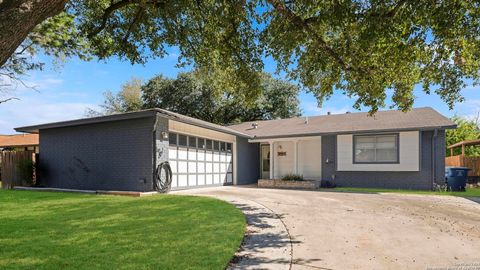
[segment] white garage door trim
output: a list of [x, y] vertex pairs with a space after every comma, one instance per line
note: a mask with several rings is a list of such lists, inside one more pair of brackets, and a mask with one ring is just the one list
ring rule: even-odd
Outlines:
[[227, 184], [233, 184], [233, 159], [234, 143], [218, 140], [182, 133], [170, 132], [169, 147], [169, 162], [171, 166], [173, 174], [172, 179], [172, 189], [190, 188], [195, 187], [215, 186]]

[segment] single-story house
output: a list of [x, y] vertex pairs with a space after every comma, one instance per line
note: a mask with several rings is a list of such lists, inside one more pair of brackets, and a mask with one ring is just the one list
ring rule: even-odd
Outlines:
[[172, 189], [180, 189], [222, 185], [255, 184], [260, 178], [277, 179], [292, 173], [302, 175], [306, 179], [327, 181], [340, 186], [421, 189], [431, 189], [434, 183], [444, 184], [445, 130], [456, 127], [454, 123], [431, 108], [417, 108], [405, 113], [400, 111], [379, 111], [372, 117], [365, 113], [351, 113], [249, 122], [228, 126], [214, 124], [161, 109], [155, 109], [98, 117], [16, 128], [18, 132], [39, 133], [42, 151], [40, 157], [42, 172], [39, 179], [44, 185], [60, 188], [102, 190], [151, 191], [155, 188], [153, 182], [157, 165], [167, 160], [170, 164], [173, 174]]
[[39, 154], [39, 138], [38, 134], [15, 134], [13, 135], [0, 135], [0, 151], [4, 150], [19, 151], [32, 151]]

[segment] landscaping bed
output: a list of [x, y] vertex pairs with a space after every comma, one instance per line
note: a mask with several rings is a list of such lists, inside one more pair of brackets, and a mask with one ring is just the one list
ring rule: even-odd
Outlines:
[[184, 196], [160, 195], [139, 198], [115, 196], [29, 191], [12, 191], [0, 190], [0, 269], [169, 269], [224, 269], [231, 259], [242, 241], [245, 229], [245, 219], [240, 210], [225, 202], [211, 198]]
[[258, 187], [263, 188], [278, 188], [299, 189], [304, 189], [311, 190], [318, 189], [320, 186], [321, 181], [311, 180], [302, 180], [298, 181], [292, 180], [270, 179], [259, 179], [258, 182]]

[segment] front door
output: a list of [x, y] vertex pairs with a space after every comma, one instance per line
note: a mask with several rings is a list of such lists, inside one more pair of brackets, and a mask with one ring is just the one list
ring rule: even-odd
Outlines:
[[270, 145], [261, 145], [261, 175], [262, 179], [269, 179], [270, 177]]

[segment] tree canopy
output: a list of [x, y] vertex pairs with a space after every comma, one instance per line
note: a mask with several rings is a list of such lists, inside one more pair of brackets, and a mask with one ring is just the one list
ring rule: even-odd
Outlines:
[[90, 110], [87, 115], [91, 116], [118, 113], [158, 107], [182, 114], [218, 124], [229, 124], [247, 121], [295, 117], [300, 115], [299, 100], [298, 101], [299, 87], [288, 82], [274, 78], [269, 74], [260, 74], [261, 88], [258, 98], [252, 103], [246, 99], [234, 96], [227, 92], [220, 93], [216, 91], [195, 72], [179, 73], [176, 78], [172, 79], [159, 75], [154, 77], [142, 85], [138, 79], [133, 79], [123, 85], [120, 91], [116, 95], [109, 91], [104, 92], [105, 99], [104, 104], [100, 105], [101, 111]]
[[[467, 0], [449, 1], [422, 1], [402, 0], [380, 1], [329, 1], [235, 0], [231, 1], [107, 0], [90, 1], [84, 0], [8, 0], [0, 3], [0, 67], [14, 63], [13, 73], [29, 67], [28, 62], [18, 66], [19, 61], [13, 61], [20, 48], [39, 48], [53, 55], [107, 58], [116, 56], [134, 63], [143, 63], [153, 57], [164, 57], [171, 46], [179, 48], [179, 65], [191, 64], [202, 73], [214, 90], [253, 100], [260, 94], [261, 82], [259, 75], [263, 68], [263, 59], [268, 56], [276, 62], [278, 70], [315, 95], [320, 104], [337, 90], [355, 99], [355, 109], [365, 105], [373, 112], [386, 105], [387, 91], [392, 91], [393, 106], [405, 111], [412, 107], [415, 97], [412, 89], [419, 83], [427, 93], [434, 91], [452, 108], [455, 103], [464, 100], [459, 91], [469, 82], [478, 83], [480, 75], [480, 5], [478, 1]], [[38, 33], [45, 38], [36, 39]]]
[[[457, 129], [446, 130], [446, 145], [448, 146], [462, 141], [480, 139], [480, 124], [478, 118], [471, 120], [459, 116], [455, 116], [450, 119], [457, 124]], [[468, 156], [480, 156], [480, 147], [476, 146], [472, 147], [465, 147], [465, 154]], [[454, 155], [458, 155], [461, 154], [461, 148], [456, 148], [458, 149], [454, 149]], [[450, 154], [450, 150], [447, 149], [447, 156], [451, 155]]]

